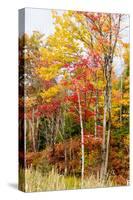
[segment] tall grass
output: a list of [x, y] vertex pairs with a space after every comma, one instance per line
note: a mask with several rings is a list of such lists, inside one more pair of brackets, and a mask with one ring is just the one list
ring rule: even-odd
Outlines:
[[[25, 170], [25, 188], [20, 187], [23, 191], [28, 192], [46, 191], [59, 190], [78, 189], [80, 189], [81, 187], [81, 179], [74, 176], [68, 176], [60, 175], [53, 169], [46, 175], [42, 175], [38, 170], [34, 170], [31, 168]], [[100, 178], [95, 178], [94, 176], [90, 176], [90, 177], [85, 179], [84, 182], [84, 184], [82, 188], [89, 188], [103, 187], [114, 186], [114, 183], [110, 180], [105, 184], [98, 179]]]

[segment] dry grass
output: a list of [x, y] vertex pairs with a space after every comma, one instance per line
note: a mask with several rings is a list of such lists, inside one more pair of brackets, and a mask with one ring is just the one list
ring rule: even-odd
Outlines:
[[[81, 179], [74, 176], [69, 176], [59, 175], [53, 168], [51, 172], [46, 175], [42, 175], [39, 171], [36, 170], [36, 171], [31, 168], [25, 170], [25, 184], [20, 183], [23, 185], [25, 185], [25, 188], [21, 188], [24, 187], [20, 185], [20, 189], [26, 192], [37, 192], [44, 191], [61, 190], [76, 189], [80, 189], [81, 187]], [[94, 176], [89, 176], [91, 177], [87, 178], [84, 180], [84, 184], [82, 188], [88, 188], [105, 187], [114, 186], [115, 184], [110, 180], [105, 184], [104, 184], [101, 182], [100, 182], [99, 178], [95, 178]]]

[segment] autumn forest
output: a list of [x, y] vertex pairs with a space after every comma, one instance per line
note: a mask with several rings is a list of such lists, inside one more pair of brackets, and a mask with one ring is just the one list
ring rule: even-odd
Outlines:
[[19, 157], [20, 167], [19, 171], [20, 183], [19, 188], [27, 192], [38, 191], [57, 190], [99, 187], [129, 185], [129, 16], [124, 14], [95, 13], [76, 11], [63, 11], [60, 13], [54, 10], [51, 13], [51, 20], [53, 24], [53, 31], [48, 35], [35, 30], [31, 34], [25, 33], [19, 37]]

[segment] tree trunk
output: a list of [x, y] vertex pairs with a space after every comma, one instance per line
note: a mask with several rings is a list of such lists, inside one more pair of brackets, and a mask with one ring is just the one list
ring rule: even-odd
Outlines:
[[[121, 98], [122, 101], [123, 97], [123, 75], [121, 75], [120, 83], [121, 82], [120, 86]], [[122, 108], [122, 103], [120, 103], [120, 122], [122, 126], [122, 112], [123, 106]]]
[[79, 91], [77, 88], [78, 103], [79, 107], [80, 124], [81, 132], [81, 149], [82, 153], [81, 164], [81, 187], [83, 187], [84, 175], [84, 133], [83, 126], [82, 111], [81, 103]]
[[62, 120], [62, 131], [64, 139], [64, 165], [65, 163], [64, 175], [67, 175], [67, 153], [66, 140], [65, 127], [65, 109], [63, 108], [62, 118], [61, 122]]
[[94, 122], [95, 120], [95, 129], [94, 136], [97, 137], [97, 127], [98, 113], [98, 88], [96, 91], [96, 98], [95, 111]]
[[39, 134], [38, 130], [39, 126], [39, 118], [37, 118], [36, 121], [35, 131], [36, 145], [36, 149], [38, 152], [39, 147], [38, 149], [39, 144], [38, 146], [39, 140]]
[[[101, 179], [105, 181], [106, 180], [108, 164], [109, 152], [110, 139], [111, 129], [111, 110], [112, 104], [111, 106], [112, 98], [112, 82], [111, 78], [112, 66], [112, 58], [108, 59], [108, 65], [106, 65], [105, 71], [106, 85], [104, 93], [104, 112], [103, 129], [103, 135], [102, 152], [102, 157], [101, 174]], [[108, 120], [108, 131], [107, 128], [106, 123]], [[106, 137], [106, 133], [107, 131], [107, 135]]]
[[52, 118], [52, 128], [51, 126], [52, 130], [51, 133], [52, 131], [52, 154], [54, 157], [55, 153], [55, 135], [54, 122], [54, 115]]
[[48, 123], [46, 119], [45, 120], [45, 125], [44, 123], [45, 128], [44, 126], [45, 133], [44, 131], [46, 141], [45, 145], [47, 148], [47, 145], [49, 145], [48, 130], [47, 123]]
[[32, 149], [32, 132], [30, 124], [30, 119], [27, 120], [28, 124], [28, 140], [30, 145], [29, 146], [30, 152]]
[[31, 131], [32, 139], [32, 144], [33, 152], [36, 152], [36, 148], [35, 137], [34, 122], [34, 107], [32, 110], [32, 121], [30, 120]]
[[107, 85], [104, 92], [104, 111], [103, 126], [103, 131], [102, 146], [102, 156], [101, 154], [102, 160], [101, 169], [101, 173], [100, 177], [101, 175], [101, 181], [104, 177], [103, 178], [104, 175], [104, 170], [105, 162], [106, 148], [105, 149], [106, 143], [106, 125], [107, 111], [107, 92], [108, 94], [107, 89]]
[[[109, 89], [108, 94], [108, 129], [107, 136], [106, 151], [105, 159], [104, 174], [104, 178], [107, 174], [108, 165], [109, 151], [110, 142], [111, 128], [111, 115], [112, 103], [112, 99], [111, 101], [112, 97], [112, 84], [111, 77], [111, 73], [109, 70], [109, 74], [108, 87], [108, 91]], [[111, 66], [110, 67], [111, 69]]]
[[25, 143], [26, 145], [26, 141], [27, 131], [27, 121], [25, 116], [24, 118], [24, 152], [25, 150], [24, 154], [27, 150], [26, 147]]

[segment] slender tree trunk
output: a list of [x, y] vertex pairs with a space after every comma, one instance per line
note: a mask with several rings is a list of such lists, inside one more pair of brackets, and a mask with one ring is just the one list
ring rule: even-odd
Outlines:
[[[121, 97], [121, 101], [123, 98], [123, 76], [121, 74], [120, 82], [121, 82], [120, 87]], [[122, 102], [120, 105], [120, 122], [122, 125], [122, 111], [123, 107], [122, 106]]]
[[38, 130], [39, 126], [39, 118], [37, 118], [36, 121], [35, 129], [35, 133], [36, 147], [37, 152], [38, 150], [38, 146], [39, 138], [39, 134]]
[[[108, 93], [108, 129], [107, 136], [106, 151], [105, 161], [104, 172], [104, 178], [107, 174], [108, 165], [109, 153], [110, 140], [111, 130], [111, 117], [112, 101], [112, 88], [111, 73], [111, 68], [109, 72], [108, 88], [109, 92]], [[110, 68], [112, 67], [111, 65]]]
[[61, 123], [62, 121], [62, 132], [64, 140], [64, 163], [65, 165], [64, 174], [67, 175], [67, 153], [66, 140], [65, 127], [65, 109], [63, 108], [62, 118]]
[[96, 91], [96, 97], [95, 110], [95, 114], [94, 118], [95, 124], [95, 129], [94, 136], [97, 137], [97, 127], [98, 113], [98, 88]]
[[104, 170], [105, 162], [106, 148], [105, 149], [106, 145], [106, 125], [107, 111], [107, 92], [108, 94], [107, 89], [107, 85], [104, 92], [104, 111], [103, 126], [103, 131], [102, 146], [102, 156], [101, 154], [102, 158], [101, 171], [101, 176], [100, 174], [101, 177], [101, 181], [104, 177], [103, 178], [104, 175]]
[[54, 115], [52, 118], [52, 128], [51, 126], [52, 130], [51, 133], [52, 131], [52, 154], [54, 157], [55, 153], [55, 135], [54, 122]]
[[[104, 113], [103, 130], [103, 135], [102, 152], [102, 157], [101, 174], [101, 179], [105, 181], [106, 179], [108, 166], [109, 150], [110, 143], [111, 127], [111, 118], [112, 100], [112, 82], [111, 78], [112, 66], [112, 58], [110, 58], [109, 60], [108, 58], [108, 63], [106, 73], [106, 87], [104, 93], [105, 91], [104, 98]], [[107, 130], [106, 123], [108, 119], [108, 130]], [[107, 136], [106, 137], [106, 133], [107, 131]]]
[[[115, 48], [115, 46], [117, 41], [116, 39], [113, 48], [112, 47], [112, 17], [110, 13], [109, 15], [109, 22], [110, 28], [109, 41], [110, 45], [108, 50], [108, 54], [105, 54], [104, 61], [105, 62], [104, 69], [104, 78], [106, 82], [106, 85], [104, 93], [104, 112], [103, 129], [103, 135], [102, 152], [102, 157], [101, 174], [101, 179], [105, 181], [106, 180], [108, 164], [109, 150], [110, 139], [111, 127], [111, 105], [112, 87], [111, 82], [112, 68], [113, 56]], [[106, 125], [108, 119], [108, 131], [107, 131], [107, 127]], [[106, 137], [106, 132], [107, 132], [107, 136]]]
[[65, 166], [64, 175], [67, 175], [67, 154], [66, 143], [65, 145], [64, 153], [65, 161]]
[[25, 143], [26, 144], [27, 129], [27, 121], [25, 116], [24, 119], [24, 154], [27, 150]]
[[49, 145], [52, 146], [52, 121], [51, 123], [52, 119], [47, 118], [48, 126], [48, 130], [47, 128], [48, 134], [46, 135], [50, 137], [48, 137], [49, 141]]
[[70, 152], [69, 150], [70, 156], [70, 160], [72, 160], [72, 138], [70, 138]]
[[27, 123], [28, 121], [28, 140], [30, 145], [29, 146], [31, 152], [32, 146], [32, 135], [31, 131], [30, 120], [28, 119]]
[[[84, 97], [85, 106], [84, 107], [84, 125], [83, 123], [84, 127], [84, 130], [86, 130], [87, 118], [86, 110], [87, 108], [87, 92], [85, 92]], [[87, 81], [86, 77], [87, 79], [87, 74], [85, 72], [85, 76], [84, 83], [86, 88]]]
[[36, 152], [36, 148], [35, 137], [34, 122], [34, 107], [32, 110], [32, 122], [30, 119], [31, 132], [32, 138], [32, 142], [33, 152]]
[[83, 125], [82, 112], [81, 101], [79, 91], [77, 88], [78, 103], [79, 107], [80, 124], [81, 130], [81, 149], [82, 153], [81, 166], [81, 187], [83, 187], [84, 175], [84, 134]]
[[46, 144], [45, 144], [47, 148], [47, 144], [48, 146], [49, 144], [48, 132], [47, 121], [45, 118], [45, 124], [44, 125], [45, 127], [44, 128], [45, 132], [44, 132], [46, 140]]

